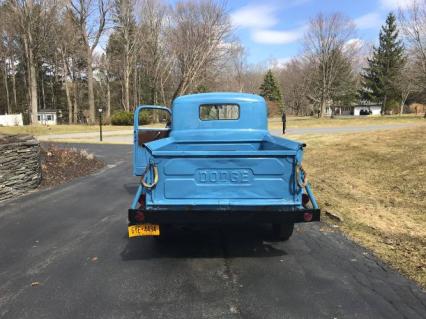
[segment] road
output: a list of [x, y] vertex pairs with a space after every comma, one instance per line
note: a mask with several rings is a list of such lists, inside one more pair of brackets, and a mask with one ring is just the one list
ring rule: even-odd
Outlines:
[[180, 229], [175, 232], [173, 241], [161, 243], [151, 238], [127, 240], [126, 211], [137, 185], [137, 179], [131, 176], [130, 147], [125, 145], [88, 145], [87, 148], [105, 160], [109, 166], [96, 174], [78, 179], [59, 187], [29, 194], [18, 199], [0, 204], [0, 318], [237, 318], [426, 318], [426, 294], [414, 284], [378, 261], [368, 252], [349, 241], [337, 231], [320, 224], [300, 225], [290, 241], [283, 243], [269, 241], [268, 227], [216, 227]]
[[[303, 128], [288, 128], [286, 133], [292, 135], [315, 134], [337, 134], [341, 133], [364, 132], [412, 127], [419, 124], [413, 123], [399, 123], [397, 124], [390, 124], [355, 126], [331, 127]], [[75, 141], [91, 143], [99, 141], [99, 132], [87, 132], [83, 133], [77, 133], [57, 134], [45, 135], [36, 137], [41, 141]], [[103, 143], [126, 144], [133, 144], [133, 130], [120, 130], [118, 131], [111, 131], [103, 132]], [[277, 135], [281, 135], [282, 131], [281, 130], [273, 129], [270, 133]]]

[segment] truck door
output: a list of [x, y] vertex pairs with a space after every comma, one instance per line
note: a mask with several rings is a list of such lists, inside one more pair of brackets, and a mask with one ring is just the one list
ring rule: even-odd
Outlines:
[[141, 105], [136, 108], [134, 112], [134, 143], [133, 147], [134, 155], [133, 159], [134, 175], [140, 175], [144, 170], [148, 160], [148, 155], [144, 145], [149, 142], [159, 139], [168, 137], [171, 129], [172, 114], [169, 108], [162, 106]]

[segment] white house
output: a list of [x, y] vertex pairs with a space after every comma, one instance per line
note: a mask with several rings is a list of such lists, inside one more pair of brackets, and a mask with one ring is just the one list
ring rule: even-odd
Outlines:
[[57, 114], [56, 110], [48, 109], [38, 110], [38, 122], [39, 124], [48, 125], [56, 125], [57, 123]]

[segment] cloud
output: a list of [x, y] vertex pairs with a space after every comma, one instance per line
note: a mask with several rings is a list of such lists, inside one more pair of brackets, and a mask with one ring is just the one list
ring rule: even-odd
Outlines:
[[277, 14], [277, 10], [274, 6], [270, 5], [247, 5], [231, 13], [231, 20], [233, 25], [238, 27], [247, 28], [268, 28], [276, 25], [279, 21], [276, 15]]
[[270, 61], [269, 66], [271, 68], [285, 68], [287, 64], [293, 60], [295, 58], [293, 57], [284, 57], [282, 58], [274, 59]]
[[383, 19], [379, 13], [376, 13], [372, 12], [374, 13], [369, 13], [359, 17], [354, 20], [356, 21], [354, 21], [356, 25], [359, 29], [367, 29], [380, 27], [383, 22]]
[[361, 39], [357, 38], [351, 38], [353, 39], [349, 39], [344, 45], [344, 50], [353, 51], [359, 51], [365, 47], [365, 41]]
[[280, 2], [280, 5], [267, 3], [261, 4], [250, 4], [242, 7], [231, 13], [231, 20], [233, 25], [240, 28], [248, 29], [252, 40], [257, 43], [266, 44], [286, 44], [294, 42], [302, 38], [306, 27], [302, 27], [286, 30], [277, 30], [277, 26], [280, 22], [278, 15], [281, 10], [292, 7], [301, 5], [311, 0], [289, 0], [291, 1]]
[[306, 28], [305, 26], [300, 28], [289, 30], [255, 30], [252, 34], [252, 40], [257, 43], [268, 44], [286, 44], [291, 43], [297, 41], [303, 37]]
[[386, 9], [390, 10], [394, 10], [400, 8], [405, 9], [409, 7], [412, 4], [413, 0], [380, 0], [381, 6]]
[[[258, 1], [258, 4], [249, 4], [242, 7], [236, 10], [231, 13], [231, 21], [233, 25], [238, 27], [245, 28], [250, 28], [263, 29], [272, 27], [278, 24], [280, 20], [277, 16], [280, 11], [305, 4], [312, 0], [293, 0], [279, 1], [274, 3], [276, 4], [270, 3], [268, 0]], [[259, 2], [264, 2], [260, 5]]]
[[364, 40], [363, 40], [359, 38], [351, 38], [353, 39], [349, 39], [345, 44], [346, 45], [348, 45], [353, 46], [351, 45], [358, 46], [362, 46], [364, 44]]

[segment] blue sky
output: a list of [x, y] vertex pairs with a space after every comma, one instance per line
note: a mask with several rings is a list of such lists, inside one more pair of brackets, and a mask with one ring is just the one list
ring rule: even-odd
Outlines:
[[247, 50], [249, 63], [262, 63], [272, 59], [284, 63], [302, 51], [303, 35], [310, 18], [321, 12], [325, 14], [329, 13], [340, 12], [354, 21], [357, 28], [354, 38], [367, 42], [376, 43], [380, 27], [384, 22], [387, 14], [391, 11], [397, 12], [398, 8], [406, 6], [411, 0], [280, 0], [247, 1], [237, 0], [228, 1], [228, 8], [230, 12], [232, 21], [236, 29], [237, 35]]

